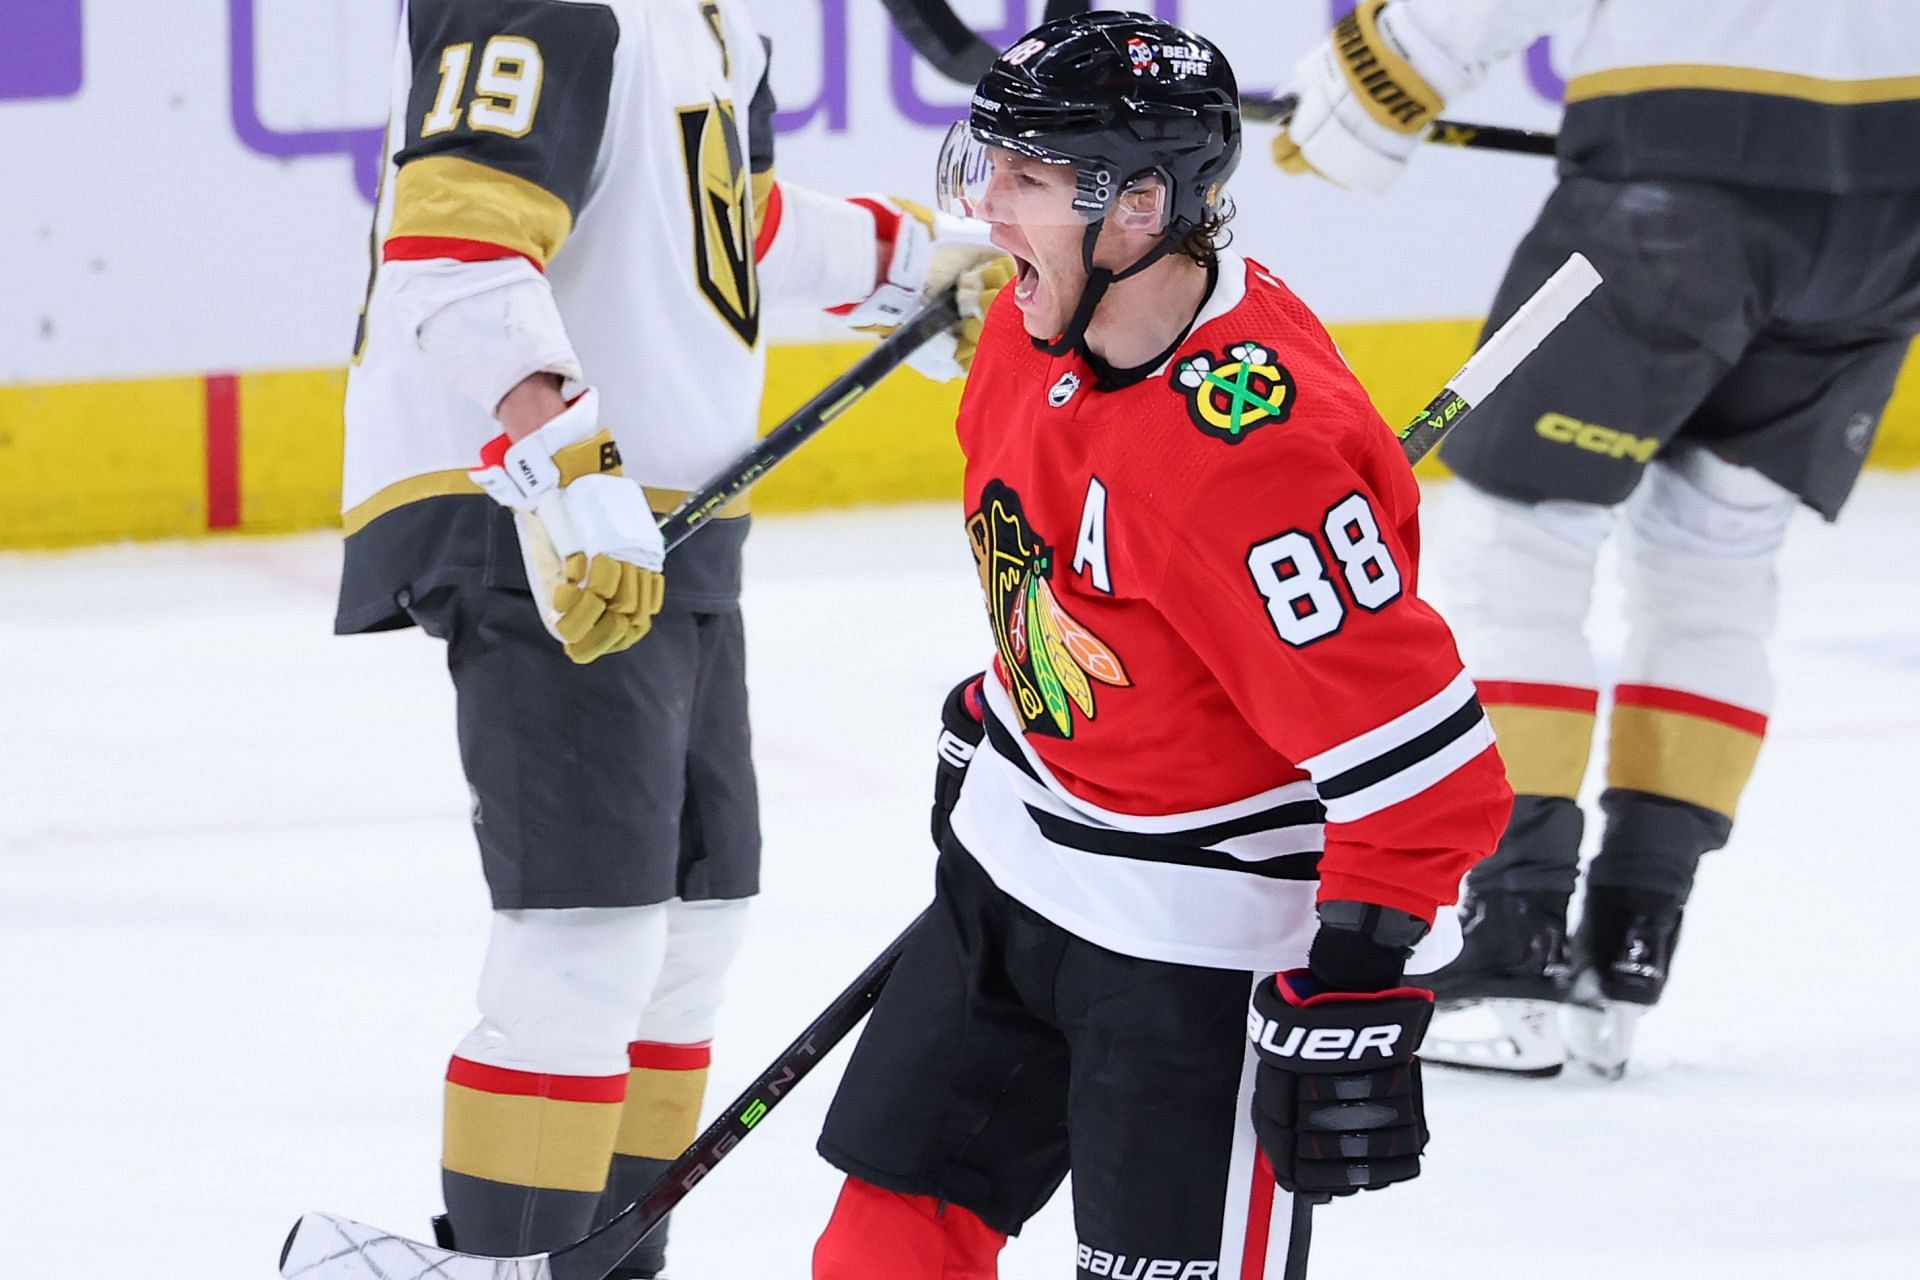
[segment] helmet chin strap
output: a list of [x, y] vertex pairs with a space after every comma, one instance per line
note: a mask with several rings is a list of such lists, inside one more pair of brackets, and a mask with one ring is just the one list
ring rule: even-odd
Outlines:
[[1085, 344], [1086, 331], [1097, 307], [1111, 285], [1129, 278], [1148, 268], [1172, 250], [1186, 231], [1186, 225], [1178, 221], [1171, 224], [1160, 240], [1131, 265], [1117, 272], [1094, 266], [1095, 247], [1105, 220], [1104, 216], [1089, 223], [1083, 235], [1082, 255], [1087, 281], [1071, 319], [1062, 334], [1050, 343], [1033, 337], [1034, 346], [1048, 355], [1058, 356], [1077, 351], [1091, 363], [1097, 359]]
[[[1083, 357], [1095, 376], [1094, 389], [1098, 391], [1114, 391], [1133, 385], [1149, 377], [1170, 360], [1189, 336], [1194, 321], [1190, 320], [1160, 352], [1141, 363], [1129, 368], [1115, 368], [1091, 351], [1083, 351]], [[1207, 263], [1205, 287], [1195, 313], [1195, 321], [1213, 295], [1219, 276], [1219, 262], [1215, 260]]]

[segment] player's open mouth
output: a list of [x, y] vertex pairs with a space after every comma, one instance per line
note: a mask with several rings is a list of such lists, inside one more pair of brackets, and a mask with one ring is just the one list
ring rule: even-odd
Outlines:
[[1037, 269], [1032, 263], [1017, 254], [1011, 254], [1016, 266], [1016, 276], [1014, 284], [1014, 292], [1016, 301], [1023, 305], [1031, 301], [1039, 286], [1040, 281]]

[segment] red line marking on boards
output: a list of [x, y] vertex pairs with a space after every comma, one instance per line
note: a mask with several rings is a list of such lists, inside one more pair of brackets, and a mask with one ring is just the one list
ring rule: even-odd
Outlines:
[[205, 379], [206, 488], [206, 523], [209, 530], [238, 528], [241, 522], [239, 381], [236, 375], [208, 375]]

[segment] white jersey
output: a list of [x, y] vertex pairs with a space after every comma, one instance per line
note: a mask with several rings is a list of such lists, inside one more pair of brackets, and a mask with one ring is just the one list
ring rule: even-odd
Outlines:
[[[388, 143], [395, 156], [380, 197], [373, 237], [380, 257], [348, 390], [343, 510], [349, 536], [400, 507], [432, 497], [478, 493], [466, 474], [499, 427], [492, 413], [503, 393], [542, 369], [597, 387], [628, 476], [672, 496], [702, 485], [754, 438], [764, 377], [762, 265], [775, 237], [780, 197], [773, 182], [766, 47], [736, 0], [411, 0], [404, 14], [393, 79]], [[850, 215], [831, 230], [858, 240], [857, 252], [819, 247], [811, 256], [851, 267], [813, 272], [812, 299], [826, 305], [859, 298], [872, 287], [872, 215], [836, 201]]]
[[1914, 190], [1920, 183], [1920, 14], [1911, 0], [1424, 0], [1394, 0], [1398, 9], [1458, 62], [1467, 79], [1551, 30], [1571, 36], [1565, 118], [1559, 150], [1564, 168], [1614, 179], [1666, 176], [1825, 192]]

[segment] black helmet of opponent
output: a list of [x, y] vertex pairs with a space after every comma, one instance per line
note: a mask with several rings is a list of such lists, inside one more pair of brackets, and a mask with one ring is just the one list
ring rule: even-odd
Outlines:
[[[1082, 249], [1089, 280], [1065, 334], [1041, 348], [1057, 356], [1079, 345], [1101, 296], [1111, 284], [1147, 268], [1220, 209], [1224, 185], [1239, 163], [1242, 135], [1237, 84], [1230, 65], [1216, 45], [1191, 32], [1139, 13], [1101, 11], [1047, 21], [1001, 55], [983, 76], [971, 101], [968, 130], [981, 143], [1073, 166], [1076, 179], [1074, 207], [1088, 222]], [[1158, 178], [1167, 191], [1166, 223], [1155, 246], [1129, 267], [1116, 271], [1093, 266], [1094, 247], [1104, 220], [1121, 194], [1148, 178]]]

